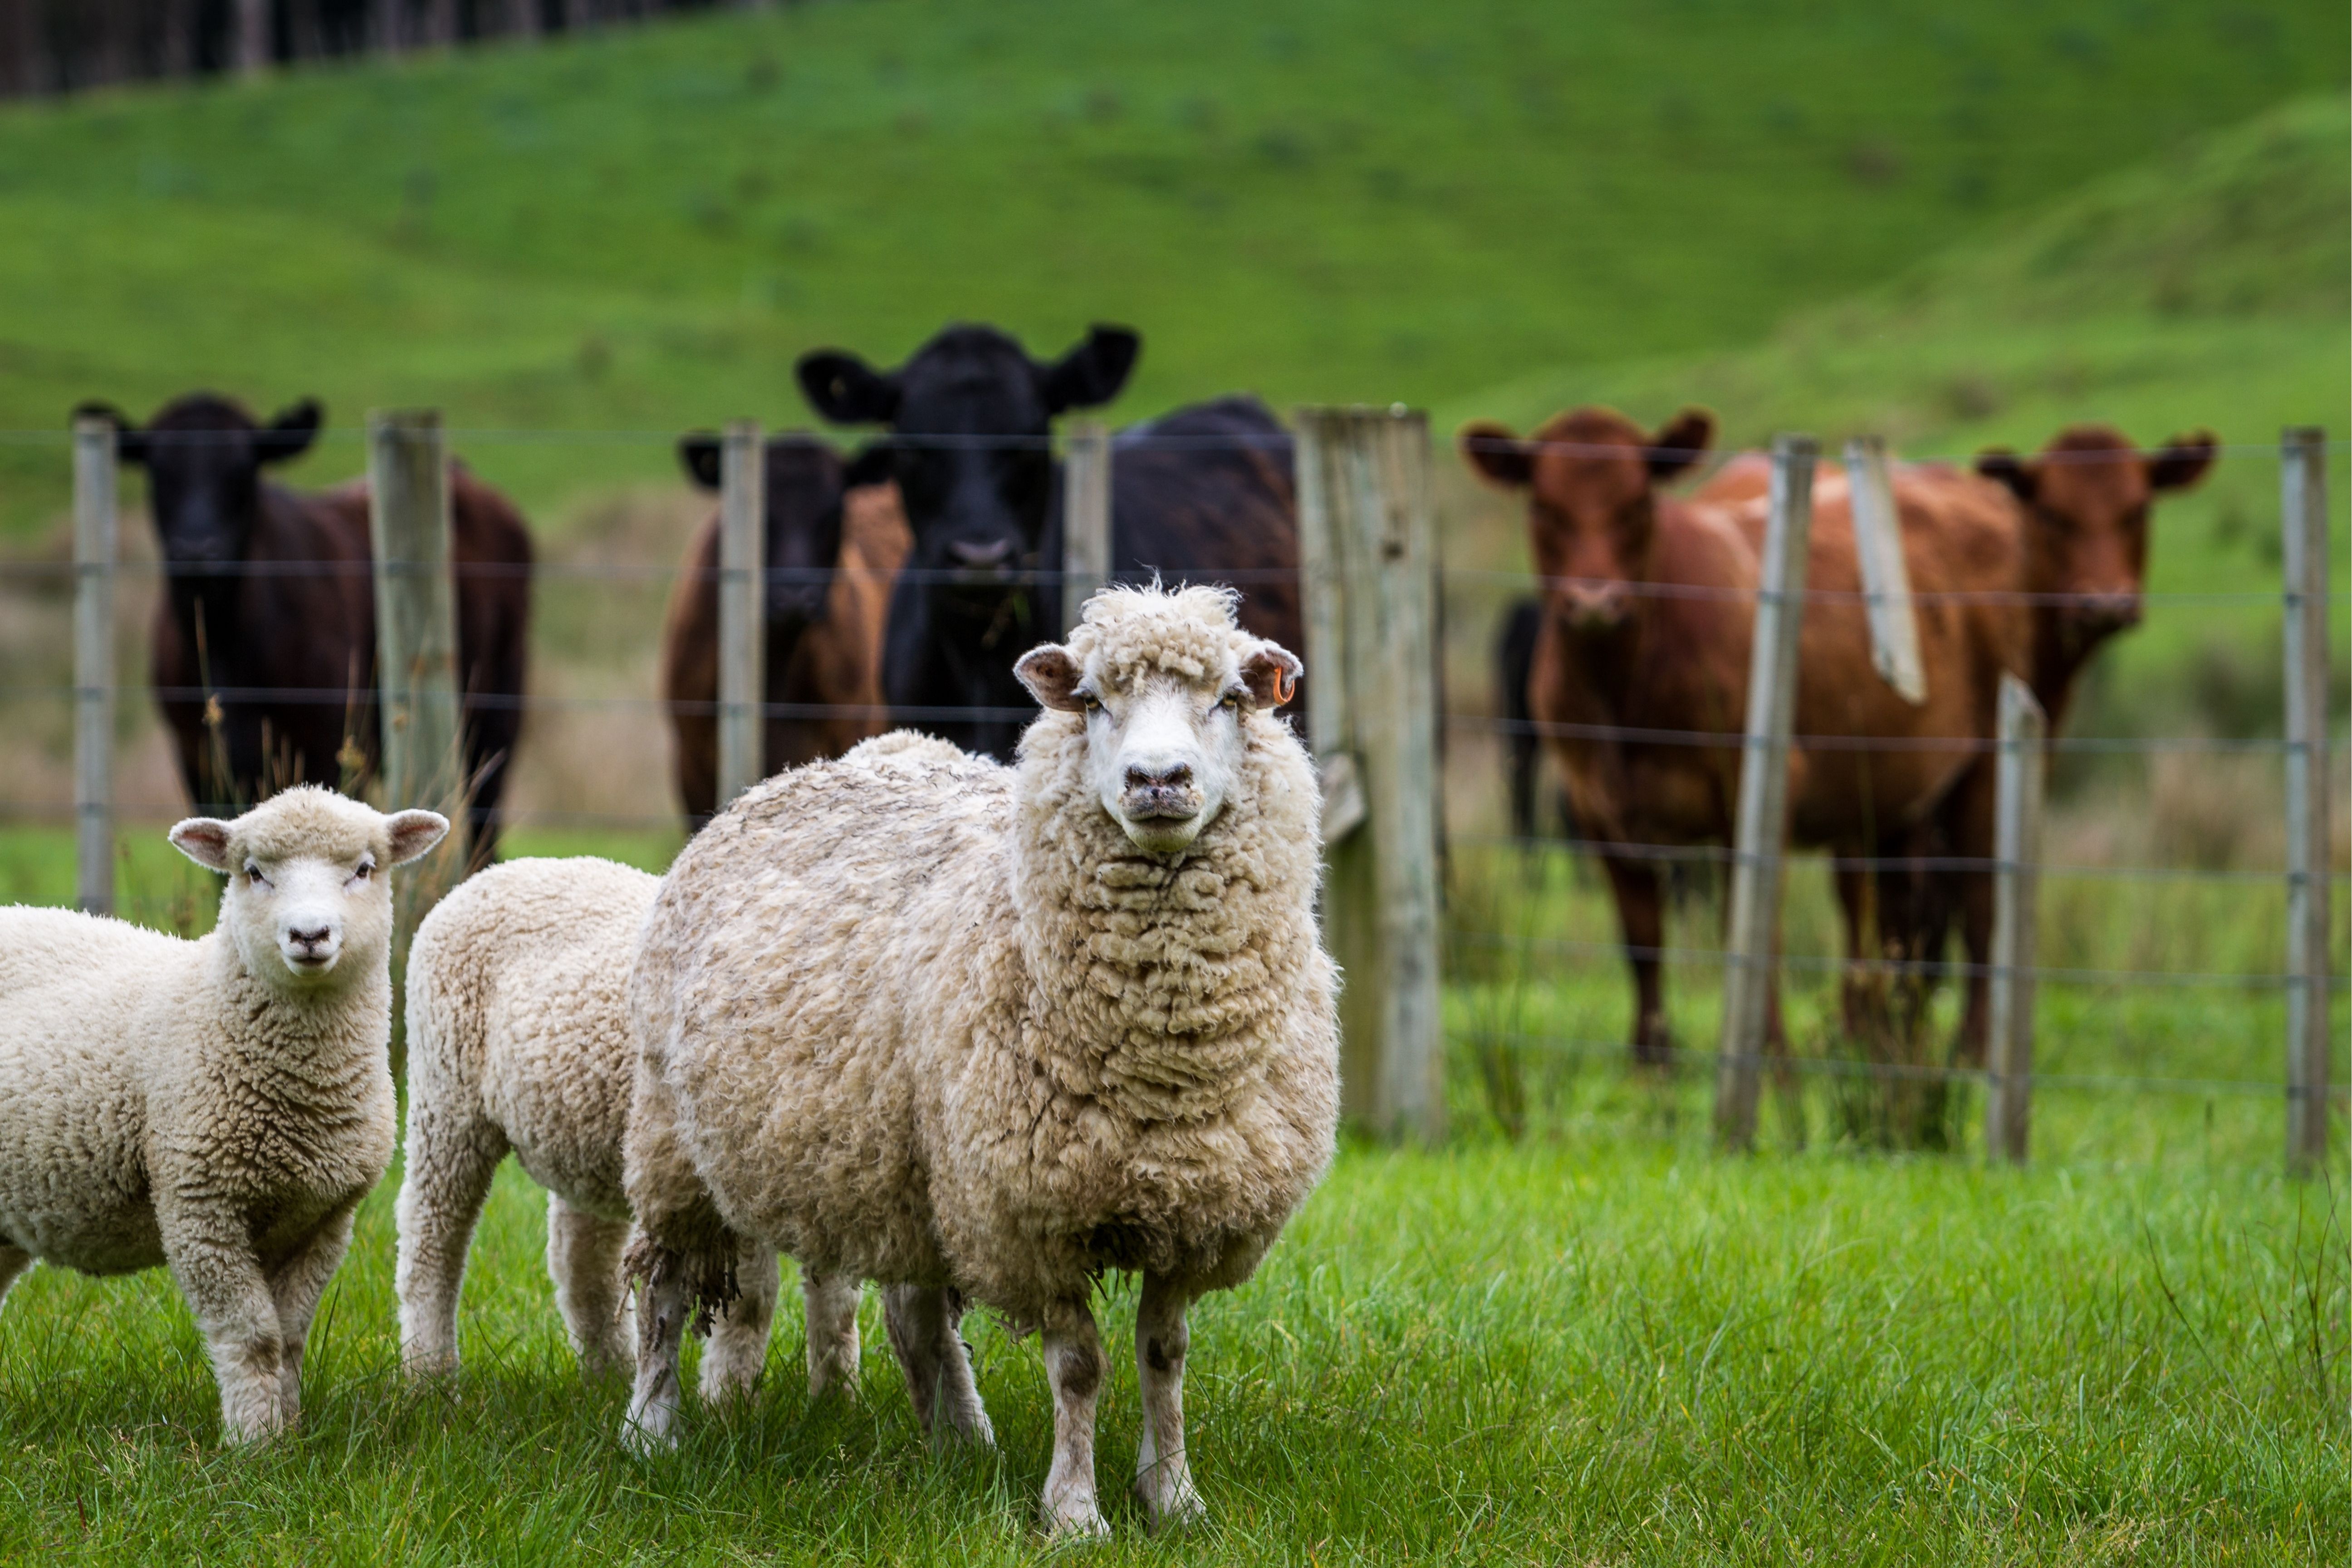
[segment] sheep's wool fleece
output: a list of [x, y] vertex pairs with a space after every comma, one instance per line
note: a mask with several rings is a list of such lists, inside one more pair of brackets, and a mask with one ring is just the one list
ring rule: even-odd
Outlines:
[[[396, 1109], [387, 1055], [391, 994], [384, 958], [315, 998], [299, 1002], [253, 978], [226, 927], [193, 942], [72, 910], [0, 909], [0, 1234], [48, 1263], [103, 1276], [163, 1264], [167, 1233], [214, 1225], [223, 1215], [236, 1215], [265, 1268], [291, 1253], [329, 1215], [379, 1182], [394, 1152]], [[352, 858], [363, 849], [389, 855], [380, 820], [324, 790], [293, 789], [239, 822], [247, 847], [266, 858], [301, 849]]]
[[[407, 973], [411, 1101], [459, 1129], [478, 1119], [497, 1127], [530, 1176], [579, 1209], [618, 1222], [629, 1218], [622, 1181], [622, 1152], [635, 1058], [625, 990], [643, 918], [660, 884], [656, 877], [606, 859], [584, 858], [509, 861], [477, 873], [443, 900], [419, 928]], [[421, 1157], [412, 1139], [410, 1163]]]
[[[956, 1288], [1027, 1327], [1085, 1293], [1104, 1270], [1150, 1268], [1209, 1290], [1244, 1280], [1329, 1163], [1338, 1116], [1335, 974], [1314, 922], [1320, 796], [1307, 757], [1285, 723], [1255, 711], [1244, 716], [1244, 760], [1221, 814], [1179, 858], [1151, 857], [1131, 844], [1089, 790], [1083, 718], [1050, 710], [1031, 725], [1013, 770], [935, 742], [891, 734], [751, 790], [687, 847], [649, 917], [631, 989], [644, 1054], [628, 1177], [641, 1219], [662, 1245], [658, 1215], [688, 1213], [697, 1176], [727, 1223], [825, 1271]], [[1071, 637], [1071, 654], [1131, 675], [1150, 667], [1198, 677], [1247, 649], [1223, 595], [1117, 595]], [[692, 1171], [657, 1168], [674, 1148]]]

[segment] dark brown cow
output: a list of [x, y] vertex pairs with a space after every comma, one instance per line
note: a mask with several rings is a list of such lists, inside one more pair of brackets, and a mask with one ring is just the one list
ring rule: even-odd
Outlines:
[[[1643, 1063], [1669, 1057], [1657, 952], [1663, 942], [1660, 862], [1638, 847], [1731, 842], [1762, 531], [1760, 509], [1727, 510], [1657, 494], [1655, 485], [1692, 466], [1713, 437], [1712, 416], [1692, 409], [1652, 437], [1609, 410], [1583, 409], [1554, 418], [1524, 443], [1499, 426], [1475, 424], [1462, 432], [1465, 458], [1490, 481], [1528, 492], [1531, 542], [1548, 612], [1538, 637], [1528, 704], [1560, 765], [1581, 833], [1623, 850], [1602, 849], [1637, 988], [1633, 1053]], [[1795, 731], [1827, 742], [1797, 748], [1790, 758], [1790, 826], [1797, 841], [1860, 855], [1889, 830], [1927, 821], [1969, 767], [1973, 739], [1990, 731], [2000, 671], [2022, 667], [2025, 626], [2016, 605], [1948, 596], [1921, 607], [1921, 649], [1930, 673], [1928, 701], [1913, 708], [1874, 673], [1851, 525], [1823, 518], [1815, 524], [1808, 580], [1826, 595], [1810, 605], [1803, 630]], [[1994, 528], [1940, 534], [1906, 512], [1905, 547], [1914, 583], [1931, 595], [2006, 574], [2012, 543]], [[1843, 743], [1877, 735], [1915, 743], [1881, 752]], [[1859, 909], [1849, 909], [1849, 947], [1860, 947]], [[1773, 1048], [1783, 1048], [1776, 1000], [1769, 1027]]]
[[[765, 702], [789, 710], [764, 720], [761, 766], [765, 774], [840, 753], [888, 726], [880, 679], [881, 648], [890, 594], [912, 542], [894, 485], [867, 454], [845, 466], [828, 446], [804, 435], [772, 437], [765, 449]], [[677, 784], [690, 823], [698, 828], [717, 809], [718, 522], [715, 513], [697, 533], [671, 598], [663, 646], [661, 684], [673, 731]], [[695, 434], [679, 445], [687, 470], [705, 489], [719, 488], [717, 438]]]
[[[184, 784], [197, 811], [226, 816], [293, 783], [352, 786], [373, 774], [378, 755], [374, 614], [367, 487], [357, 481], [326, 492], [301, 494], [263, 480], [261, 469], [307, 451], [324, 421], [320, 405], [306, 398], [262, 426], [236, 402], [209, 393], [176, 399], [142, 429], [101, 403], [79, 410], [116, 423], [122, 461], [145, 467], [166, 579], [152, 631], [152, 681], [178, 752]], [[532, 552], [524, 520], [509, 501], [452, 463], [452, 549], [465, 754], [472, 781], [472, 861], [485, 865], [495, 852], [503, 791], [521, 720]]]
[[[1894, 488], [1909, 546], [1920, 530], [1948, 538], [2000, 535], [2010, 541], [2001, 573], [1957, 584], [1969, 593], [2021, 595], [2027, 653], [2021, 667], [2056, 735], [2068, 712], [2082, 672], [2098, 647], [2141, 618], [2153, 500], [2198, 483], [2215, 459], [2216, 438], [2206, 430], [2176, 437], [2154, 453], [2143, 453], [2112, 426], [2068, 426], [2032, 460], [1996, 448], [1979, 457], [1974, 475], [1940, 464], [1897, 469]], [[1969, 970], [1958, 1056], [1967, 1065], [1982, 1065], [1988, 1024], [1993, 879], [1981, 871], [1889, 868], [1874, 879], [1849, 868], [1839, 871], [1840, 897], [1853, 921], [1869, 907], [1882, 952], [1901, 962], [1938, 962], [1957, 913]], [[1963, 772], [1938, 809], [1916, 824], [1895, 824], [1867, 853], [1882, 859], [1990, 859], [1993, 851], [1993, 765], [1981, 752]], [[1769, 463], [1748, 457], [1727, 466], [1697, 492], [1702, 501], [1737, 501], [1752, 527], [1760, 527]], [[1815, 483], [1815, 529], [1852, 530], [1850, 491], [1843, 471], [1832, 467]], [[1914, 593], [1930, 592], [1914, 574]]]

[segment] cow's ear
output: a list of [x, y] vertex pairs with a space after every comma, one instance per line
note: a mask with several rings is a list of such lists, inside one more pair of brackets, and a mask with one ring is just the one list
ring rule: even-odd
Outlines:
[[1042, 373], [1041, 386], [1049, 414], [1058, 415], [1070, 409], [1105, 405], [1118, 395], [1140, 354], [1140, 337], [1132, 329], [1098, 323], [1091, 328], [1086, 340]]
[[1084, 671], [1065, 647], [1047, 643], [1032, 649], [1015, 664], [1014, 674], [1042, 706], [1055, 710], [1085, 712], [1086, 702], [1076, 694]]
[[1489, 419], [1466, 423], [1457, 433], [1457, 447], [1466, 463], [1490, 483], [1507, 489], [1522, 489], [1531, 483], [1533, 458], [1531, 447], [1518, 439], [1508, 426]]
[[902, 391], [896, 376], [877, 372], [858, 356], [837, 350], [822, 350], [804, 354], [796, 364], [796, 377], [810, 405], [829, 422], [846, 425], [889, 424], [896, 416]]
[[2210, 431], [2200, 429], [2190, 434], [2174, 437], [2147, 461], [2147, 479], [2152, 489], [2159, 492], [2187, 489], [2200, 481], [2216, 459], [2219, 441]]
[[1716, 419], [1711, 411], [1698, 407], [1686, 407], [1652, 437], [1646, 463], [1653, 481], [1664, 481], [1680, 475], [1696, 464], [1710, 447], [1716, 430]]
[[259, 460], [265, 464], [291, 460], [312, 447], [324, 423], [323, 407], [316, 398], [305, 397], [280, 412], [257, 436], [257, 451]]
[[890, 482], [895, 477], [895, 455], [892, 444], [887, 441], [876, 441], [864, 445], [851, 456], [845, 466], [842, 483], [845, 489], [864, 488]]
[[2029, 503], [2033, 502], [2038, 486], [2038, 473], [2035, 466], [2025, 461], [2010, 449], [1995, 447], [1980, 452], [1974, 466], [1979, 474], [2004, 485], [2021, 500]]
[[722, 481], [720, 437], [709, 431], [694, 431], [681, 437], [677, 444], [677, 452], [682, 467], [692, 480], [703, 489], [715, 491], [720, 489]]
[[113, 405], [98, 399], [79, 404], [73, 411], [74, 419], [94, 418], [110, 422], [116, 430], [118, 460], [124, 463], [143, 464], [148, 458], [149, 444], [145, 434]]

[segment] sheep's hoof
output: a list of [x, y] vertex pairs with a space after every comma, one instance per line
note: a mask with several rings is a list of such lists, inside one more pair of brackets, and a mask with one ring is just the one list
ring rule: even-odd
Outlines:
[[1133, 1487], [1135, 1496], [1144, 1508], [1153, 1534], [1172, 1533], [1204, 1525], [1208, 1519], [1208, 1510], [1197, 1492], [1187, 1483], [1172, 1498], [1162, 1500], [1153, 1498], [1139, 1479]]
[[675, 1450], [679, 1442], [674, 1431], [667, 1428], [654, 1429], [634, 1419], [625, 1419], [620, 1434], [621, 1446], [636, 1459], [646, 1460]]
[[1064, 1504], [1050, 1510], [1045, 1522], [1045, 1532], [1049, 1541], [1057, 1545], [1072, 1545], [1107, 1539], [1110, 1532], [1093, 1499], [1088, 1498], [1080, 1502]]

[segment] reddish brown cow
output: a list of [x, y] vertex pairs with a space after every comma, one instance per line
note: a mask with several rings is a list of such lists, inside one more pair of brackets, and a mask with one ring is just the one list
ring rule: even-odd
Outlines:
[[[1760, 509], [1723, 509], [1657, 494], [1654, 485], [1694, 464], [1713, 437], [1713, 416], [1690, 409], [1652, 437], [1610, 410], [1582, 409], [1555, 417], [1524, 443], [1500, 426], [1475, 424], [1462, 432], [1465, 457], [1489, 481], [1528, 492], [1532, 551], [1549, 610], [1538, 637], [1528, 705], [1560, 764], [1579, 825], [1602, 849], [1637, 989], [1633, 1047], [1636, 1061], [1661, 1062], [1670, 1054], [1657, 957], [1663, 936], [1659, 863], [1636, 847], [1730, 842], [1763, 520]], [[1922, 606], [1919, 635], [1930, 677], [1928, 701], [1914, 708], [1874, 675], [1850, 523], [1817, 519], [1809, 567], [1810, 586], [1826, 595], [1808, 607], [1794, 728], [1822, 741], [1790, 756], [1790, 824], [1796, 841], [1856, 854], [1931, 818], [1969, 767], [1969, 742], [1990, 731], [2000, 672], [2023, 667], [2026, 628], [2017, 605], [1954, 596], [1953, 590], [2011, 573], [2011, 540], [1990, 527], [1937, 531], [1906, 510], [1904, 542], [1915, 585], [1947, 596]], [[1881, 752], [1851, 744], [1872, 735], [1917, 742]], [[1849, 947], [1861, 944], [1860, 907], [1849, 908]], [[1783, 1048], [1776, 1003], [1769, 1031], [1773, 1048]]]
[[[2010, 541], [2002, 574], [1957, 584], [1975, 594], [2021, 593], [2027, 641], [2025, 673], [2056, 734], [2090, 656], [2111, 637], [2137, 624], [2141, 616], [2152, 502], [2158, 495], [2194, 486], [2214, 461], [2216, 438], [2204, 430], [2175, 437], [2156, 452], [2144, 454], [2111, 426], [2069, 426], [2030, 461], [1998, 448], [1979, 456], [1975, 475], [1937, 464], [1897, 470], [1894, 487], [1907, 538], [1920, 529], [1948, 538], [1998, 533]], [[1989, 1023], [1989, 963], [1992, 917], [1991, 877], [1980, 871], [1890, 871], [1874, 879], [1846, 868], [1838, 881], [1850, 922], [1871, 910], [1883, 953], [1913, 962], [1939, 960], [1954, 912], [1959, 917], [1969, 976], [1958, 1055], [1968, 1065], [1981, 1065]], [[1991, 858], [1993, 844], [1993, 767], [1980, 753], [1964, 771], [1939, 808], [1920, 823], [1894, 825], [1867, 853], [1882, 858]], [[1761, 527], [1769, 463], [1747, 457], [1726, 466], [1697, 492], [1701, 500], [1738, 503], [1751, 528]], [[1815, 528], [1851, 531], [1850, 494], [1843, 471], [1830, 467], [1815, 484]], [[1915, 574], [1914, 593], [1930, 593]]]
[[[764, 720], [761, 768], [766, 773], [841, 753], [888, 727], [879, 672], [888, 600], [912, 542], [894, 482], [871, 482], [874, 465], [862, 459], [846, 466], [823, 443], [801, 435], [772, 438], [766, 451], [765, 701], [792, 710]], [[718, 520], [715, 515], [697, 533], [671, 599], [664, 639], [661, 682], [674, 732], [676, 780], [688, 820], [698, 827], [717, 808]], [[715, 438], [695, 435], [681, 442], [681, 456], [698, 482], [715, 489], [719, 479]]]

